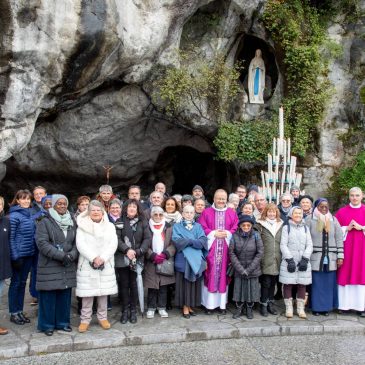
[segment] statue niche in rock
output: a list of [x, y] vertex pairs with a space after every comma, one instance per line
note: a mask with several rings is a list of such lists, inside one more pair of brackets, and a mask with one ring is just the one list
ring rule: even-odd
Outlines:
[[251, 61], [249, 66], [248, 79], [249, 102], [252, 104], [264, 104], [264, 97], [263, 99], [264, 94], [265, 82], [265, 65], [264, 61], [262, 57], [262, 53], [260, 49], [256, 49], [255, 56]]

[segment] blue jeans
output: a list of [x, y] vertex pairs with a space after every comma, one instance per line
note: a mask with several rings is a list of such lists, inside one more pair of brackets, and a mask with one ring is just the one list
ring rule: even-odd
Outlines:
[[8, 293], [9, 310], [10, 314], [15, 314], [23, 312], [25, 291], [26, 282], [29, 274], [32, 262], [32, 257], [23, 257], [23, 263], [22, 267], [18, 270], [13, 269], [13, 275], [12, 275]]
[[38, 293], [38, 331], [44, 331], [56, 329], [61, 329], [70, 325], [71, 292], [71, 288], [62, 290], [40, 291]]

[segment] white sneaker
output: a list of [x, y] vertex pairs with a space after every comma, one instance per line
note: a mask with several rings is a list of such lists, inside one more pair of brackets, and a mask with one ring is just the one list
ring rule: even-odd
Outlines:
[[148, 309], [146, 316], [148, 319], [153, 319], [155, 314], [155, 309]]
[[168, 314], [166, 310], [164, 309], [158, 309], [158, 312], [162, 319], [163, 318], [168, 318], [169, 315]]

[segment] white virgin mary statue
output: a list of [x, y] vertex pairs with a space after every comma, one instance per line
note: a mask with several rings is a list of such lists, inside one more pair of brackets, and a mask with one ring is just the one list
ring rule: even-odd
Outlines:
[[260, 49], [256, 49], [255, 56], [251, 61], [249, 66], [248, 81], [249, 99], [250, 103], [255, 104], [264, 104], [264, 99], [263, 99], [265, 84], [265, 66], [264, 61], [262, 57], [262, 53]]

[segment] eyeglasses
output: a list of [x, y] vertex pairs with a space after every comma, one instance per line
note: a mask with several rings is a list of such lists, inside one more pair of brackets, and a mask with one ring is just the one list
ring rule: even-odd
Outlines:
[[284, 200], [283, 198], [282, 202], [291, 202], [291, 200]]
[[163, 217], [163, 214], [161, 213], [155, 213], [157, 214], [153, 214], [153, 216]]

